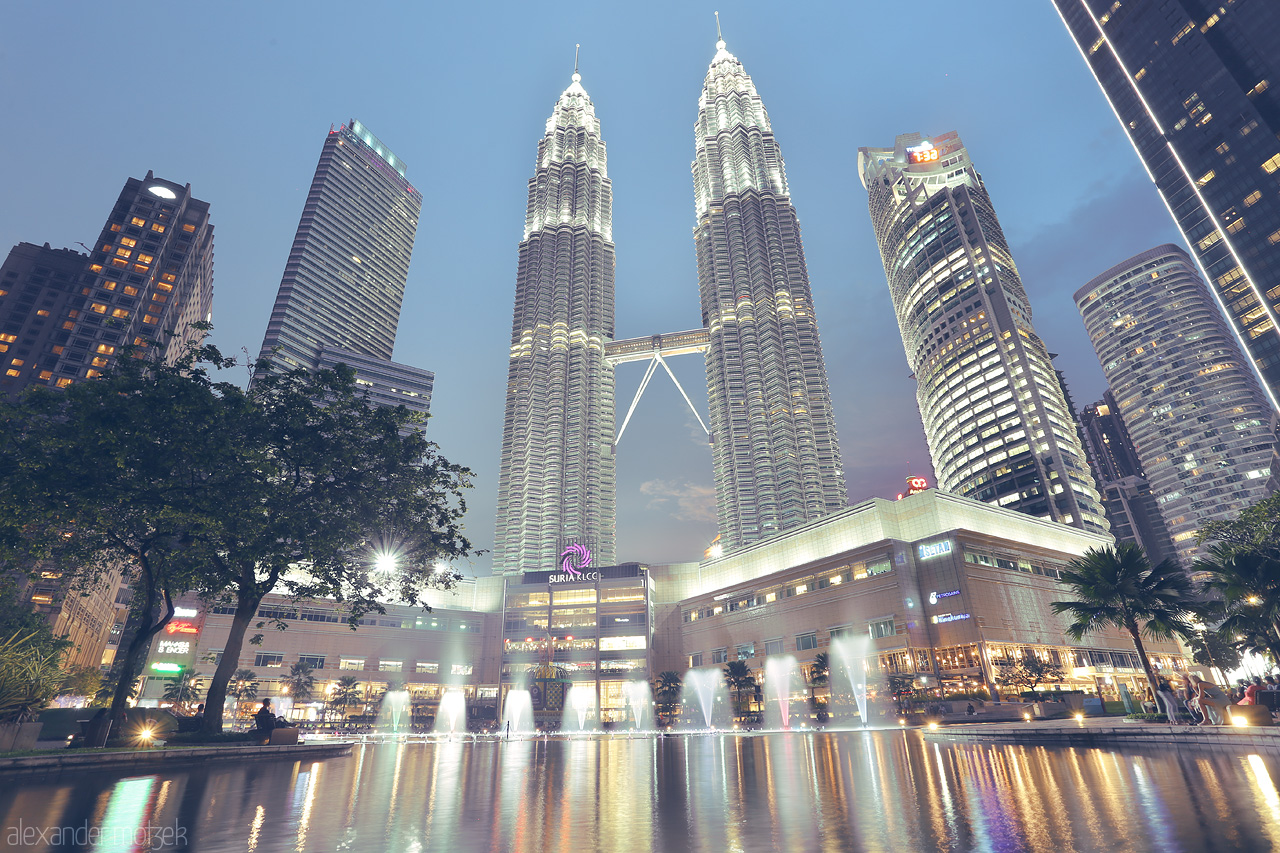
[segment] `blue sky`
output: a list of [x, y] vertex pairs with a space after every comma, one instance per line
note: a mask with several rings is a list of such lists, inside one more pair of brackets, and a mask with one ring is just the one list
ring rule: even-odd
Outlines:
[[[954, 3], [918, 0], [891, 13], [883, 3], [718, 3], [147, 3], [9, 3], [0, 44], [0, 88], [10, 130], [0, 138], [0, 249], [23, 241], [72, 247], [95, 238], [126, 178], [147, 173], [185, 183], [211, 205], [215, 232], [214, 341], [228, 351], [258, 350], [322, 142], [331, 124], [358, 117], [404, 160], [424, 202], [394, 358], [437, 373], [429, 435], [450, 459], [476, 471], [466, 527], [476, 547], [491, 548], [516, 255], [536, 146], [556, 97], [570, 81], [575, 43], [582, 43], [581, 73], [602, 122], [614, 192], [618, 337], [632, 337], [699, 326], [690, 168], [698, 93], [716, 42], [713, 9], [720, 9], [726, 42], [756, 81], [779, 140], [801, 224], [852, 501], [897, 494], [908, 471], [931, 473], [916, 403], [856, 168], [858, 146], [890, 146], [898, 133], [959, 131], [989, 188], [1030, 298], [1038, 331], [1065, 371], [1078, 407], [1099, 398], [1105, 384], [1070, 295], [1090, 278], [1127, 257], [1177, 237], [1172, 221], [1048, 0], [985, 0], [960, 15]], [[628, 428], [618, 454], [619, 559], [659, 562], [696, 559], [715, 533], [710, 455], [696, 423], [671, 383], [656, 377]], [[672, 363], [705, 418], [705, 386], [700, 359], [687, 356]], [[642, 376], [642, 363], [619, 369], [618, 398], [623, 413]]]

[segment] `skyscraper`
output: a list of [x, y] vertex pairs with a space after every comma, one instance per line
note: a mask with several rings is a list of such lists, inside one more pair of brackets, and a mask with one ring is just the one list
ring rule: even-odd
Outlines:
[[1107, 525], [1074, 421], [1046, 347], [1035, 332], [1029, 302], [988, 193], [957, 132], [925, 139], [918, 134], [899, 135], [892, 149], [860, 148], [858, 162], [908, 362], [917, 382], [917, 400], [940, 489], [1095, 532], [1106, 532]]
[[261, 357], [270, 357], [283, 368], [318, 367], [321, 347], [327, 346], [384, 360], [391, 359], [423, 195], [406, 180], [406, 165], [361, 123], [353, 119], [349, 124], [329, 131], [314, 175], [263, 342]]
[[81, 291], [92, 281], [87, 271], [88, 256], [69, 249], [53, 249], [47, 242], [43, 247], [28, 243], [19, 243], [10, 252], [0, 269], [0, 364], [4, 369], [0, 379], [0, 387], [6, 395], [15, 398], [31, 384], [54, 384], [53, 375], [74, 326], [74, 318], [80, 315], [85, 297]]
[[1075, 298], [1126, 427], [1180, 559], [1187, 567], [1199, 552], [1194, 535], [1206, 521], [1232, 517], [1266, 495], [1273, 447], [1269, 426], [1271, 410], [1244, 357], [1188, 255], [1175, 245], [1162, 245], [1112, 267], [1076, 292]]
[[1207, 276], [1214, 295], [1261, 374], [1273, 408], [1280, 397], [1280, 88], [1280, 4], [1269, 0], [1054, 0], [1063, 20]]
[[790, 199], [784, 163], [761, 98], [742, 64], [719, 40], [703, 86], [695, 130], [695, 158], [692, 165], [696, 215], [695, 238], [703, 324], [710, 330], [710, 345], [705, 356], [720, 544], [729, 550], [778, 533], [847, 506], [847, 492], [798, 220]]
[[590, 549], [594, 565], [611, 565], [615, 558], [616, 483], [613, 450], [615, 415], [613, 368], [605, 361], [605, 344], [613, 338], [615, 253], [611, 230], [612, 193], [600, 123], [577, 70], [556, 103], [538, 147], [534, 176], [529, 180], [525, 228], [519, 251], [504, 422], [493, 569], [501, 574], [555, 569], [569, 545]]

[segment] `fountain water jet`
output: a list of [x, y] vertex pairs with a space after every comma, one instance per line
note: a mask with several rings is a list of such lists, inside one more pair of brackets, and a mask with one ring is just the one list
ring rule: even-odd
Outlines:
[[869, 723], [867, 689], [870, 668], [877, 666], [877, 662], [871, 639], [867, 636], [857, 634], [850, 636], [841, 636], [832, 640], [831, 651], [831, 669], [829, 682], [834, 696], [837, 681], [846, 686], [854, 700], [862, 727], [866, 727]]
[[597, 728], [599, 718], [595, 715], [596, 707], [596, 692], [594, 683], [577, 683], [571, 685], [566, 695], [563, 714], [562, 731], [576, 731], [581, 732]]
[[651, 687], [647, 681], [631, 681], [625, 683], [623, 687], [631, 717], [632, 728], [637, 731], [650, 730], [654, 728], [654, 706]]
[[513, 735], [518, 734], [532, 734], [535, 730], [531, 697], [530, 691], [524, 689], [513, 689], [508, 692], [504, 707], [502, 731]]
[[691, 669], [687, 672], [683, 681], [681, 701], [683, 711], [682, 717], [691, 720], [682, 727], [688, 730], [702, 730], [714, 728], [717, 721], [727, 719], [728, 709], [728, 692], [723, 677], [723, 673], [718, 669]]
[[457, 730], [460, 721], [464, 730], [466, 726], [465, 695], [461, 689], [448, 689], [440, 700], [433, 731], [438, 734], [454, 734]]
[[792, 724], [791, 698], [797, 687], [796, 658], [791, 655], [778, 655], [767, 658], [765, 665], [765, 725], [769, 728], [789, 730]]
[[[410, 696], [407, 690], [401, 689], [387, 692], [383, 697], [374, 728], [396, 734], [407, 729], [406, 711], [410, 708]], [[406, 724], [402, 730], [402, 722]]]

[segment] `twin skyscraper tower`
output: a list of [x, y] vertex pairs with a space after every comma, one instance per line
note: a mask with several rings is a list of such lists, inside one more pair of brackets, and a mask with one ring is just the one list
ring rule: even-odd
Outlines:
[[588, 549], [596, 566], [616, 563], [615, 364], [641, 356], [657, 361], [675, 352], [705, 352], [711, 440], [721, 545], [730, 550], [818, 518], [848, 505], [843, 469], [796, 212], [790, 200], [783, 160], [763, 104], [749, 75], [720, 39], [700, 96], [692, 167], [696, 210], [695, 240], [703, 329], [630, 341], [614, 341], [614, 247], [611, 224], [612, 192], [600, 123], [577, 70], [554, 107], [539, 145], [520, 247], [507, 386], [493, 571], [512, 573], [557, 569], [568, 552], [576, 559]]

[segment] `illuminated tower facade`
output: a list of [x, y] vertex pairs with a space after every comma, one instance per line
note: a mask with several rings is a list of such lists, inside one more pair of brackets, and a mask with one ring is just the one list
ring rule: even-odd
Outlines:
[[1180, 560], [1188, 569], [1201, 552], [1195, 536], [1205, 522], [1233, 518], [1250, 505], [1267, 496], [1274, 440], [1269, 428], [1271, 410], [1242, 353], [1189, 256], [1177, 246], [1163, 245], [1122, 262], [1089, 282], [1074, 297], [1115, 399], [1116, 405]]
[[898, 136], [893, 148], [860, 148], [858, 162], [908, 362], [917, 382], [917, 400], [940, 489], [1095, 532], [1107, 532], [1108, 526], [1076, 426], [1048, 351], [1035, 332], [1028, 300], [988, 193], [956, 132], [926, 139], [915, 133]]
[[1056, 7], [1205, 274], [1212, 295], [1259, 372], [1273, 408], [1280, 397], [1280, 48], [1280, 2], [1263, 0], [1054, 0]]
[[614, 374], [605, 357], [605, 344], [613, 338], [615, 253], [611, 230], [612, 189], [607, 173], [606, 150], [593, 104], [576, 73], [556, 103], [538, 147], [534, 176], [529, 181], [524, 235], [520, 244], [509, 364], [494, 551], [494, 571], [505, 574], [556, 569], [565, 553], [590, 550], [593, 565], [612, 565], [615, 559]]
[[846, 485], [797, 216], [791, 202], [782, 156], [761, 98], [742, 64], [720, 40], [704, 82], [695, 129], [695, 158], [692, 165], [696, 215], [695, 238], [703, 325], [709, 329], [710, 345], [705, 356], [719, 530], [724, 549], [732, 549], [778, 533], [847, 506]]

